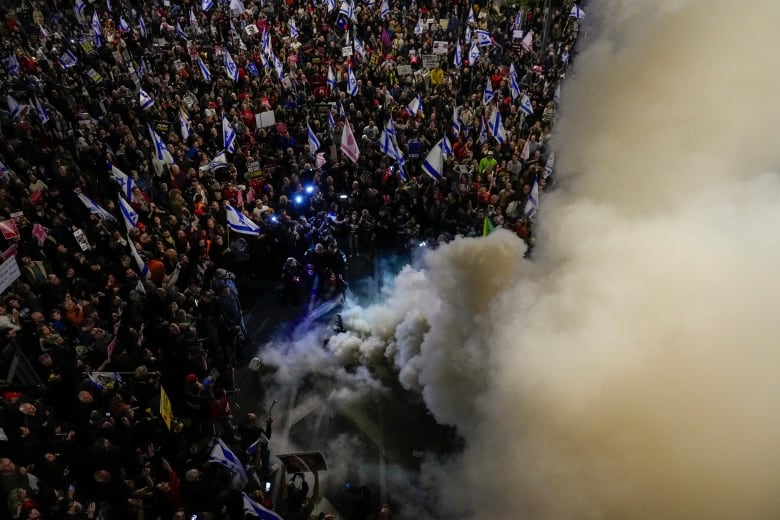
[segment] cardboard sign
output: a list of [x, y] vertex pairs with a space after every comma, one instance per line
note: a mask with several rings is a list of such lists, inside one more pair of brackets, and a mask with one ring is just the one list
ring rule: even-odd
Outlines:
[[434, 41], [433, 46], [433, 54], [438, 55], [444, 55], [448, 54], [449, 42], [445, 41]]
[[76, 229], [73, 233], [75, 239], [79, 245], [82, 251], [87, 251], [91, 249], [88, 239], [84, 231], [80, 229]]
[[19, 278], [21, 274], [15, 257], [11, 257], [4, 261], [0, 266], [0, 294], [4, 293], [13, 282]]
[[353, 55], [353, 48], [350, 44], [349, 46], [342, 47], [342, 56], [345, 57], [349, 57]]
[[19, 238], [19, 232], [15, 222], [13, 219], [1, 221], [0, 224], [0, 230], [3, 236], [6, 240], [10, 240]]
[[266, 111], [255, 115], [256, 121], [256, 125], [261, 128], [270, 127], [276, 125], [275, 115], [274, 111]]
[[515, 39], [522, 39], [523, 35], [523, 31], [518, 29], [519, 30], [513, 30], [512, 34], [512, 38]]
[[400, 76], [411, 75], [413, 72], [411, 65], [398, 65], [397, 68], [397, 74]]
[[423, 68], [433, 69], [438, 68], [439, 64], [439, 56], [434, 54], [427, 54], [422, 56], [422, 64]]
[[162, 386], [160, 388], [160, 413], [161, 417], [169, 430], [170, 430], [172, 422], [172, 409], [171, 402], [167, 394]]
[[244, 29], [245, 34], [246, 34], [251, 37], [252, 36], [256, 35], [260, 32], [259, 31], [255, 24], [248, 24]]
[[299, 453], [285, 454], [277, 456], [285, 467], [287, 473], [327, 470], [327, 466], [324, 458], [321, 452], [301, 452]]

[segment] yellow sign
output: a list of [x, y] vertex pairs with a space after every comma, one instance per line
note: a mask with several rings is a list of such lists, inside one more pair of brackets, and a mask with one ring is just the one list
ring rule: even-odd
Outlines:
[[167, 427], [170, 431], [172, 420], [172, 410], [171, 403], [163, 387], [161, 385], [160, 390], [160, 412], [161, 416]]

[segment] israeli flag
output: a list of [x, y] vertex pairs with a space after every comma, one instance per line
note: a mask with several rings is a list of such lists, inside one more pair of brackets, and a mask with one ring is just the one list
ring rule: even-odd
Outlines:
[[127, 175], [114, 165], [109, 162], [109, 170], [113, 178], [120, 186], [120, 192], [126, 200], [132, 200], [133, 181], [132, 178]]
[[98, 15], [97, 10], [93, 11], [92, 26], [93, 32], [98, 35], [102, 35], [102, 28]]
[[260, 234], [260, 227], [240, 212], [228, 204], [224, 205], [226, 210], [227, 224], [230, 229], [238, 233], [248, 234], [256, 236]]
[[144, 58], [142, 57], [141, 57], [139, 65], [136, 71], [136, 74], [139, 80], [142, 80], [147, 70], [147, 65]]
[[129, 232], [132, 228], [136, 227], [139, 220], [139, 216], [127, 200], [120, 196], [118, 199], [118, 205], [127, 229]]
[[198, 26], [197, 17], [196, 17], [193, 9], [191, 8], [189, 12], [189, 20], [190, 26], [195, 27], [193, 28], [198, 28]]
[[497, 107], [493, 111], [488, 121], [488, 125], [490, 132], [497, 141], [502, 144], [506, 141], [506, 132], [501, 115]]
[[93, 43], [95, 48], [100, 48], [102, 45], [102, 41], [101, 37], [98, 33], [93, 31]]
[[120, 16], [119, 24], [119, 28], [121, 32], [130, 32], [131, 28], [127, 22], [124, 18], [124, 17]]
[[336, 79], [335, 74], [331, 66], [329, 64], [328, 68], [327, 79], [326, 83], [331, 90], [335, 90], [336, 86]]
[[283, 518], [272, 510], [267, 509], [250, 498], [246, 493], [242, 493], [243, 497], [243, 512], [245, 516], [250, 515], [262, 520], [283, 520]]
[[546, 162], [544, 170], [544, 177], [545, 179], [551, 175], [552, 175], [554, 168], [555, 153], [551, 152]]
[[9, 76], [15, 76], [19, 75], [21, 71], [17, 56], [13, 50], [6, 60], [6, 66]]
[[222, 165], [227, 165], [228, 163], [225, 150], [223, 150], [216, 154], [209, 164], [209, 168], [212, 172]]
[[142, 16], [139, 16], [139, 28], [142, 38], [146, 38], [149, 34], [146, 27], [144, 19]]
[[519, 107], [522, 112], [529, 116], [533, 114], [533, 109], [531, 100], [527, 94], [523, 94], [521, 100]]
[[469, 63], [472, 67], [477, 62], [481, 55], [479, 48], [476, 42], [473, 42], [469, 51], [468, 60], [469, 58]]
[[471, 42], [472, 38], [472, 31], [471, 26], [467, 26], [465, 32], [465, 36], [464, 40], [466, 43]]
[[468, 9], [469, 9], [469, 13], [468, 14], [466, 23], [467, 27], [474, 25], [476, 25], [473, 8], [474, 7], [470, 5]]
[[38, 114], [39, 120], [42, 125], [49, 121], [49, 117], [44, 107], [40, 102], [36, 95], [34, 98], [34, 102], [37, 114]]
[[495, 92], [493, 91], [491, 79], [488, 77], [486, 80], [486, 84], [483, 93], [483, 99], [482, 101], [483, 105], [487, 105], [491, 101], [494, 96]]
[[295, 39], [299, 39], [299, 31], [293, 18], [292, 17], [289, 21], [288, 26], [290, 32], [290, 36]]
[[423, 171], [432, 178], [437, 181], [442, 180], [443, 174], [443, 166], [444, 162], [443, 157], [443, 152], [441, 146], [438, 144], [433, 146], [423, 163], [422, 168]]
[[415, 35], [422, 35], [424, 31], [424, 23], [422, 19], [423, 18], [419, 18], [414, 30]]
[[176, 27], [176, 33], [182, 38], [186, 40], [190, 40], [188, 36], [181, 26], [179, 22], [177, 22]]
[[262, 53], [266, 56], [270, 57], [272, 54], [271, 42], [270, 35], [268, 31], [264, 29], [261, 39], [261, 45]]
[[311, 128], [309, 123], [307, 120], [307, 128], [308, 142], [309, 150], [312, 156], [314, 156], [321, 145], [319, 140], [317, 136]]
[[76, 0], [74, 8], [76, 15], [81, 23], [84, 19], [84, 13], [86, 5], [84, 1], [82, 0]]
[[489, 46], [493, 44], [489, 31], [479, 29], [477, 31], [476, 29], [477, 41], [478, 46]]
[[116, 220], [108, 211], [103, 208], [93, 200], [83, 194], [79, 192], [74, 191], [74, 192], [80, 200], [90, 212], [105, 220], [114, 221]]
[[204, 12], [206, 12], [210, 10], [213, 6], [215, 1], [211, 0], [202, 0], [201, 3], [201, 7]]
[[238, 82], [239, 78], [239, 74], [238, 69], [230, 54], [226, 48], [224, 56], [224, 64], [227, 74], [234, 82]]
[[335, 129], [336, 128], [336, 124], [334, 119], [333, 116], [332, 112], [329, 112], [328, 115], [328, 124], [331, 131]]
[[283, 63], [274, 55], [272, 55], [272, 59], [274, 67], [281, 81], [284, 77], [284, 70]]
[[517, 13], [514, 19], [513, 24], [513, 29], [521, 29], [522, 25], [523, 15], [523, 10], [524, 9], [520, 8]]
[[229, 9], [232, 16], [235, 17], [241, 16], [246, 10], [242, 0], [230, 0], [229, 5]]
[[223, 141], [224, 148], [227, 152], [231, 153], [235, 153], [235, 146], [236, 134], [235, 130], [230, 123], [225, 115], [223, 113], [222, 119]]
[[358, 22], [356, 17], [354, 1], [352, 0], [343, 0], [340, 8], [339, 15], [345, 16], [354, 22]]
[[7, 95], [7, 102], [10, 114], [13, 120], [20, 116], [22, 111], [21, 108], [22, 108], [18, 101], [10, 95]]
[[139, 104], [141, 109], [146, 110], [150, 109], [154, 104], [154, 100], [142, 89], [140, 89], [139, 96]]
[[454, 155], [453, 153], [452, 146], [447, 136], [446, 135], [439, 141], [439, 145], [442, 151], [445, 155]]
[[382, 2], [380, 8], [380, 16], [383, 20], [384, 19], [390, 14], [390, 8], [388, 0], [382, 0]]
[[173, 164], [174, 162], [173, 158], [167, 148], [165, 144], [155, 130], [148, 124], [148, 129], [151, 137], [155, 152], [155, 156], [159, 161], [163, 161], [169, 164]]
[[527, 218], [532, 219], [536, 216], [539, 206], [539, 194], [538, 179], [535, 179], [524, 210], [524, 214]]
[[384, 154], [396, 160], [402, 159], [402, 155], [397, 144], [397, 137], [394, 123], [392, 116], [385, 125], [381, 134], [380, 133], [379, 145], [380, 151]]
[[452, 124], [451, 128], [452, 132], [455, 136], [459, 136], [461, 129], [461, 123], [459, 117], [459, 107], [455, 106], [453, 110], [452, 120]]
[[107, 10], [111, 13], [113, 13], [113, 9], [110, 0], [106, 0], [106, 4]]
[[[131, 254], [136, 264], [138, 271], [139, 278], [143, 279], [150, 276], [149, 270], [144, 261], [139, 254], [131, 238], [127, 236], [128, 243]], [[139, 290], [145, 292], [141, 285]]]
[[327, 0], [327, 7], [328, 13], [331, 13], [335, 8], [336, 7], [335, 0]]
[[456, 44], [453, 63], [458, 68], [462, 67], [463, 62], [461, 46], [459, 40]]
[[569, 16], [578, 19], [582, 19], [586, 16], [583, 10], [576, 5], [574, 5], [571, 10]]
[[248, 71], [253, 77], [257, 77], [259, 75], [259, 71], [256, 64], [255, 63], [250, 61], [247, 65], [246, 67]]
[[486, 143], [488, 139], [487, 126], [483, 116], [481, 119], [477, 142], [482, 144]]
[[422, 111], [422, 102], [419, 94], [407, 105], [406, 109], [408, 114], [413, 117], [419, 112]]
[[517, 76], [514, 64], [513, 62], [510, 66], [509, 75], [509, 83], [512, 99], [514, 100], [521, 95], [521, 91], [517, 80]]
[[183, 139], [187, 140], [190, 134], [191, 123], [187, 113], [184, 108], [180, 108], [179, 113], [179, 118], [181, 134]]
[[72, 67], [76, 65], [78, 61], [76, 57], [70, 50], [66, 50], [59, 58], [59, 64], [63, 69], [67, 69]]
[[354, 97], [358, 94], [359, 88], [357, 80], [352, 70], [351, 65], [348, 70], [347, 92], [350, 96]]
[[198, 57], [198, 65], [204, 79], [207, 83], [211, 83], [211, 76], [210, 72], [200, 57]]
[[354, 48], [358, 53], [361, 57], [365, 58], [366, 54], [366, 50], [363, 44], [359, 39], [357, 35], [358, 34], [355, 34], [354, 39]]

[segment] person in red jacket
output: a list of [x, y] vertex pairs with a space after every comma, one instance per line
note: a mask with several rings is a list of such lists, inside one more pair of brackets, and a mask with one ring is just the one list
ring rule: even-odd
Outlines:
[[170, 515], [184, 507], [181, 499], [180, 484], [180, 479], [167, 460], [163, 459], [162, 467], [167, 473], [167, 481], [162, 481], [156, 484], [155, 488], [169, 512]]

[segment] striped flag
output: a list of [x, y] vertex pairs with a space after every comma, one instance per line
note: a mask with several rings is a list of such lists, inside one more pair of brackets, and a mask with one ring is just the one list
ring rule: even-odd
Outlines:
[[288, 28], [290, 32], [290, 36], [295, 39], [299, 39], [299, 31], [296, 25], [295, 20], [294, 18], [290, 18], [288, 25]]
[[382, 2], [380, 8], [380, 16], [383, 20], [384, 19], [390, 14], [390, 8], [388, 0], [382, 0]]
[[[148, 277], [150, 274], [148, 268], [136, 249], [135, 245], [131, 239], [128, 234], [127, 239], [131, 255], [135, 262], [137, 267], [139, 278], [143, 279]], [[139, 283], [140, 286], [140, 280]]]
[[119, 29], [121, 33], [130, 32], [131, 28], [127, 22], [124, 18], [124, 17], [120, 16], [119, 25]]
[[100, 22], [97, 10], [95, 10], [94, 12], [93, 10], [92, 26], [93, 32], [98, 35], [102, 35], [102, 26]]
[[511, 63], [509, 73], [509, 83], [511, 95], [513, 100], [514, 100], [521, 95], [521, 91], [518, 83], [516, 70], [514, 64], [515, 63]]
[[155, 155], [158, 160], [163, 161], [169, 164], [175, 164], [172, 156], [168, 150], [165, 144], [155, 130], [149, 125], [147, 125], [155, 152]]
[[321, 144], [317, 136], [311, 128], [309, 123], [307, 120], [307, 126], [308, 144], [310, 153], [314, 156], [319, 148], [320, 148]]
[[230, 123], [225, 115], [223, 113], [222, 120], [223, 142], [224, 148], [227, 152], [231, 153], [235, 153], [235, 148], [236, 132]]
[[91, 213], [96, 215], [105, 220], [113, 221], [117, 220], [110, 213], [93, 200], [83, 194], [79, 192], [73, 191], [79, 199]]
[[413, 117], [419, 112], [423, 109], [421, 98], [419, 94], [407, 105], [406, 109], [408, 114]]
[[334, 72], [331, 66], [329, 64], [328, 69], [327, 78], [327, 82], [326, 80], [328, 87], [332, 90], [330, 91], [335, 90], [336, 86], [336, 77]]
[[533, 108], [532, 103], [530, 98], [527, 94], [523, 94], [521, 100], [519, 107], [522, 112], [529, 116], [533, 114]]
[[422, 165], [422, 170], [433, 179], [437, 181], [441, 180], [443, 176], [443, 168], [444, 162], [443, 155], [443, 151], [439, 143], [433, 147], [428, 154]]
[[532, 219], [536, 216], [539, 206], [539, 192], [538, 179], [535, 179], [530, 193], [524, 209], [524, 214], [527, 218]]
[[179, 22], [177, 22], [176, 27], [176, 32], [179, 36], [185, 40], [189, 40], [188, 36], [181, 26]]
[[203, 77], [206, 82], [210, 83], [211, 81], [211, 74], [210, 72], [200, 57], [198, 57], [198, 65]]
[[132, 199], [133, 184], [134, 185], [132, 178], [123, 172], [113, 164], [109, 163], [108, 168], [113, 178], [120, 186], [120, 192], [127, 201]]
[[451, 142], [450, 142], [448, 137], [445, 135], [438, 143], [442, 151], [445, 155], [454, 155], [453, 152]]
[[149, 34], [143, 17], [139, 15], [139, 27], [140, 33], [142, 38], [146, 38]]
[[150, 109], [154, 104], [154, 100], [142, 89], [140, 89], [139, 98], [139, 105], [141, 109], [146, 110]]
[[348, 73], [347, 88], [347, 92], [350, 96], [354, 97], [358, 94], [359, 88], [357, 80], [352, 70], [351, 66], [349, 66]]
[[252, 235], [260, 235], [260, 227], [236, 209], [226, 203], [225, 207], [228, 227], [234, 232]]
[[491, 79], [488, 77], [486, 80], [486, 84], [483, 93], [483, 99], [482, 101], [483, 105], [487, 105], [491, 101], [495, 94], [493, 90]]
[[488, 31], [480, 29], [476, 30], [477, 40], [477, 44], [480, 46], [489, 46], [493, 44], [490, 34]]
[[210, 10], [213, 6], [215, 1], [211, 0], [201, 0], [201, 7], [204, 12], [206, 12]]
[[34, 103], [39, 120], [42, 125], [49, 121], [49, 117], [44, 106], [40, 102], [36, 95], [34, 98]]
[[179, 112], [179, 118], [181, 134], [183, 139], [187, 140], [190, 134], [191, 122], [188, 115], [183, 107], [180, 107]]
[[336, 128], [336, 124], [334, 119], [333, 116], [332, 112], [329, 111], [328, 114], [328, 124], [331, 131], [335, 129]]
[[459, 116], [459, 107], [455, 106], [453, 110], [452, 120], [452, 124], [451, 128], [452, 132], [455, 136], [459, 136], [461, 129], [461, 124]]
[[[216, 438], [215, 443], [210, 453], [209, 462], [215, 462], [221, 464], [229, 470], [232, 476], [232, 483], [235, 489], [242, 489], [248, 482], [246, 471], [242, 463], [224, 442], [220, 438]], [[225, 205], [228, 210], [228, 221], [230, 221], [230, 210], [233, 210], [229, 205]]]
[[501, 115], [497, 107], [495, 107], [488, 121], [488, 126], [491, 134], [499, 143], [503, 144], [506, 140], [506, 132]]
[[249, 497], [246, 493], [242, 493], [243, 499], [243, 512], [245, 516], [250, 515], [262, 520], [283, 520], [282, 517], [273, 511], [264, 507]]
[[118, 205], [123, 218], [125, 224], [128, 231], [137, 226], [139, 220], [139, 216], [126, 199], [120, 196], [118, 199]]
[[11, 52], [7, 59], [5, 60], [6, 64], [6, 68], [8, 72], [9, 76], [16, 76], [20, 74], [21, 70], [19, 62], [17, 57], [14, 51]]
[[469, 12], [467, 17], [466, 24], [468, 26], [476, 25], [475, 17], [474, 16], [473, 5], [468, 6]]
[[193, 9], [191, 8], [189, 12], [189, 20], [190, 26], [195, 27], [193, 28], [198, 28], [198, 21]]
[[60, 57], [58, 61], [60, 65], [63, 69], [67, 69], [75, 66], [78, 62], [76, 57], [70, 50], [66, 50]]
[[238, 82], [239, 78], [239, 74], [238, 69], [235, 63], [230, 54], [226, 48], [224, 56], [224, 64], [227, 74], [234, 82]]
[[554, 168], [555, 153], [551, 152], [546, 162], [544, 170], [544, 174], [543, 176], [545, 179], [551, 175], [552, 175]]
[[473, 42], [469, 51], [468, 60], [469, 58], [469, 64], [473, 66], [480, 59], [481, 53], [478, 46], [476, 42]]
[[7, 103], [11, 117], [14, 119], [22, 115], [22, 108], [16, 99], [9, 94], [7, 97]]
[[272, 54], [272, 59], [273, 65], [277, 73], [280, 80], [284, 79], [284, 70], [283, 63], [277, 58], [275, 54]]
[[455, 48], [453, 64], [458, 68], [462, 67], [463, 63], [462, 53], [461, 46], [460, 42], [458, 41]]
[[570, 12], [570, 17], [573, 17], [579, 20], [585, 18], [586, 15], [585, 15], [584, 11], [575, 4], [572, 8]]

